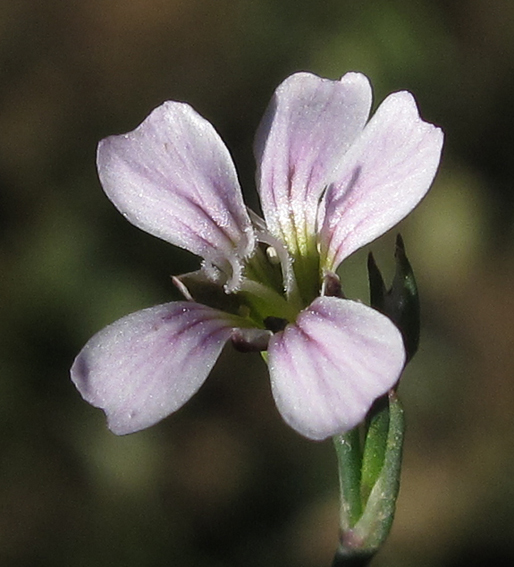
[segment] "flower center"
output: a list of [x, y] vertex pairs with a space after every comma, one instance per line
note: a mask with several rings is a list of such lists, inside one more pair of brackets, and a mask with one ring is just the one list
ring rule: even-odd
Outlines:
[[[237, 255], [237, 286], [233, 285], [236, 280], [234, 276], [227, 276], [220, 270], [204, 261], [201, 270], [172, 278], [175, 284], [186, 298], [223, 311], [235, 315], [243, 328], [255, 327], [275, 333], [284, 329], [287, 324], [295, 321], [299, 313], [313, 301], [321, 293], [321, 279], [319, 271], [319, 256], [316, 249], [309, 255], [303, 255], [296, 258], [290, 253], [283, 242], [267, 232], [264, 222], [255, 215], [260, 224], [254, 223], [254, 234], [257, 244], [250, 256]], [[234, 337], [237, 343], [246, 344], [246, 338]]]
[[[295, 321], [299, 312], [309, 304], [319, 293], [320, 284], [319, 279], [319, 263], [317, 252], [307, 271], [306, 263], [292, 257], [282, 242], [265, 231], [257, 230], [256, 235], [259, 243], [254, 254], [245, 262], [243, 278], [238, 292], [250, 310], [250, 316], [255, 323], [275, 332], [283, 329], [286, 323]], [[280, 326], [274, 323], [281, 321]]]

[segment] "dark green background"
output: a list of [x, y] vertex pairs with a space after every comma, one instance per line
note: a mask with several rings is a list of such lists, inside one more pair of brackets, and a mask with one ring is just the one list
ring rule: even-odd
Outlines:
[[[178, 297], [168, 276], [197, 268], [197, 259], [132, 227], [117, 213], [102, 192], [95, 171], [96, 143], [104, 136], [131, 130], [164, 99], [185, 100], [215, 124], [234, 156], [249, 204], [257, 208], [251, 147], [254, 131], [276, 85], [288, 75], [303, 69], [336, 79], [350, 69], [370, 76], [378, 102], [393, 90], [408, 89], [415, 94], [424, 118], [443, 127], [447, 139], [439, 175], [428, 197], [400, 228], [420, 286], [423, 314], [422, 348], [405, 374], [401, 389], [408, 422], [403, 479], [395, 524], [389, 541], [373, 564], [377, 567], [439, 567], [514, 564], [514, 236], [513, 232], [514, 104], [514, 3], [509, 0], [316, 0], [61, 0], [2, 0], [0, 12], [0, 565], [19, 567], [139, 567], [143, 566], [282, 567], [329, 567], [337, 541], [337, 481], [332, 443], [309, 443], [284, 425], [273, 404], [264, 365], [257, 355], [239, 355], [228, 348], [204, 388], [185, 408], [150, 430], [120, 439], [107, 432], [102, 413], [83, 402], [69, 380], [68, 370], [76, 353], [93, 333], [126, 313]], [[367, 299], [364, 250], [347, 261], [341, 272], [347, 295]], [[391, 276], [395, 231], [371, 246], [387, 277]]]

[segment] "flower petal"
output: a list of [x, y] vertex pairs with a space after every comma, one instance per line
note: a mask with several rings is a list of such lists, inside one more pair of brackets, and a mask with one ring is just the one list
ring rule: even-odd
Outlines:
[[268, 349], [272, 390], [278, 409], [287, 423], [301, 434], [311, 439], [320, 440], [350, 430], [364, 419], [374, 400], [385, 393], [395, 385], [404, 366], [405, 354], [401, 334], [390, 320], [376, 311], [360, 303], [333, 297], [319, 297], [300, 314], [295, 324], [288, 325], [282, 333], [277, 333], [271, 338]]
[[71, 370], [71, 377], [84, 399], [93, 405], [104, 410], [107, 416], [110, 429], [120, 435], [134, 432], [149, 427], [179, 408], [198, 390], [208, 375], [230, 335], [235, 321], [223, 313], [193, 302], [174, 302], [146, 309], [127, 316], [110, 325], [92, 337], [77, 357]]
[[131, 133], [107, 138], [98, 145], [97, 163], [100, 180], [108, 197], [130, 222], [149, 233], [201, 256], [231, 277], [239, 278], [240, 258], [250, 253], [254, 245], [253, 231], [242, 197], [234, 165], [226, 147], [213, 127], [187, 104], [175, 102], [166, 102], [151, 113], [143, 123]]
[[322, 264], [328, 270], [335, 271], [342, 260], [358, 249], [384, 233], [405, 217], [414, 208], [427, 192], [435, 175], [440, 159], [444, 133], [440, 129], [424, 121], [420, 118], [414, 98], [407, 92], [398, 92], [386, 98], [365, 128], [361, 136], [347, 153], [336, 174], [335, 181], [328, 189], [323, 203], [324, 209], [320, 219], [322, 225], [320, 237]]
[[319, 198], [330, 180], [334, 167], [362, 130], [368, 118], [371, 104], [371, 88], [366, 76], [356, 73], [348, 73], [339, 81], [324, 79], [308, 73], [297, 73], [285, 80], [277, 89], [258, 129], [255, 145], [255, 153], [258, 166], [257, 179], [264, 214], [269, 228], [273, 235], [285, 242], [292, 253], [304, 253], [315, 233], [316, 213]]

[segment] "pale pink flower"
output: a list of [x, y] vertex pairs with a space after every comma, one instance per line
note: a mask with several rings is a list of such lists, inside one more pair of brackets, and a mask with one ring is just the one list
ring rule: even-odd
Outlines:
[[70, 375], [85, 400], [105, 411], [112, 432], [119, 434], [131, 433], [154, 424], [182, 406], [202, 385], [227, 341], [232, 340], [236, 346], [266, 348], [273, 396], [284, 420], [305, 437], [319, 440], [347, 431], [362, 421], [374, 400], [394, 387], [404, 366], [405, 353], [400, 332], [388, 318], [362, 303], [331, 295], [330, 289], [337, 280], [335, 272], [344, 259], [394, 226], [412, 210], [428, 191], [439, 163], [443, 137], [441, 130], [421, 120], [413, 96], [406, 91], [389, 95], [369, 120], [372, 95], [368, 79], [363, 74], [349, 73], [337, 82], [306, 73], [295, 73], [277, 88], [258, 130], [255, 145], [257, 181], [264, 219], [246, 209], [231, 156], [214, 128], [185, 103], [167, 102], [159, 107], [133, 132], [104, 139], [98, 147], [98, 171], [105, 193], [128, 220], [145, 231], [203, 257], [201, 271], [174, 278], [187, 300], [148, 308], [125, 317], [96, 334], [76, 358]]

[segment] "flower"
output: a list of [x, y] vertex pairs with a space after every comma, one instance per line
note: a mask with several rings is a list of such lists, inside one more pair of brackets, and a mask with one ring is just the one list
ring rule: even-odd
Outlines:
[[105, 411], [111, 431], [121, 435], [149, 427], [182, 406], [202, 385], [228, 340], [241, 349], [266, 349], [273, 395], [283, 419], [301, 434], [316, 441], [347, 431], [360, 423], [375, 399], [395, 386], [406, 360], [400, 332], [388, 318], [364, 304], [343, 298], [335, 271], [344, 259], [394, 226], [415, 207], [428, 190], [438, 168], [443, 138], [441, 130], [421, 119], [411, 93], [401, 91], [388, 96], [369, 120], [372, 94], [368, 79], [363, 74], [349, 73], [336, 82], [305, 73], [290, 75], [277, 89], [256, 134], [257, 183], [264, 219], [246, 209], [231, 156], [215, 129], [186, 103], [165, 102], [131, 133], [107, 138], [99, 144], [97, 162], [100, 180], [108, 197], [131, 223], [151, 234], [203, 257], [200, 271], [173, 278], [187, 300], [152, 307], [127, 316], [98, 332], [85, 346], [72, 365], [71, 376], [84, 399]]

